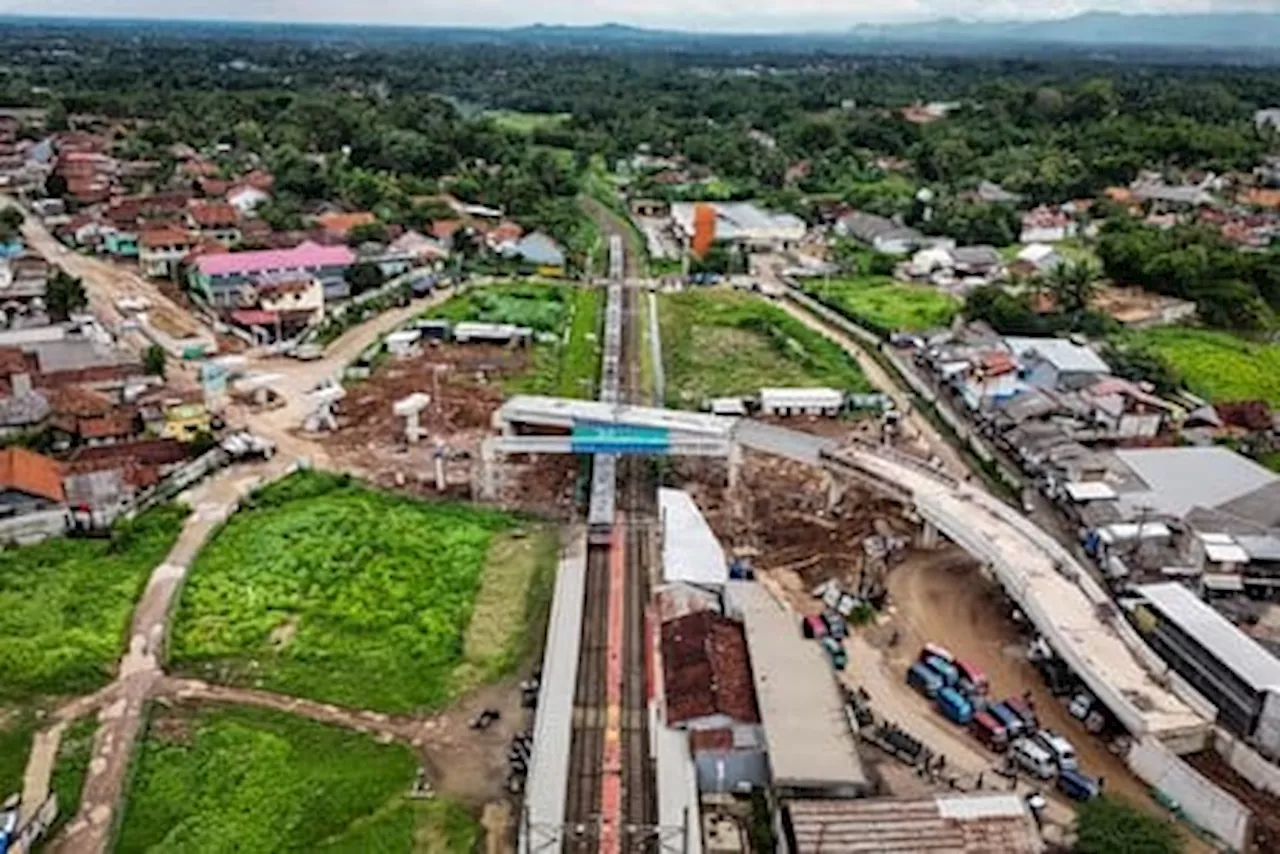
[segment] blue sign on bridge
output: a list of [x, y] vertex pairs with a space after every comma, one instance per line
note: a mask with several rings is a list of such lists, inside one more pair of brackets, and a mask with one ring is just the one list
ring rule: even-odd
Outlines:
[[669, 431], [665, 428], [613, 425], [575, 425], [572, 431], [572, 450], [576, 453], [592, 454], [599, 453], [634, 454], [667, 454], [670, 448]]

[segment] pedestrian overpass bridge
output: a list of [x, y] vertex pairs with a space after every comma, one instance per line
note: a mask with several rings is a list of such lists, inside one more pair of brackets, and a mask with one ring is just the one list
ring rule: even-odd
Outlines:
[[502, 434], [489, 442], [492, 450], [502, 453], [599, 453], [714, 456], [729, 459], [731, 485], [743, 448], [820, 467], [838, 482], [856, 481], [908, 506], [924, 524], [926, 540], [940, 532], [984, 562], [1050, 645], [1126, 729], [1137, 737], [1154, 736], [1178, 754], [1205, 748], [1216, 712], [1211, 704], [1172, 677], [1167, 666], [1129, 625], [1110, 597], [1072, 553], [1019, 512], [982, 489], [954, 479], [917, 458], [880, 446], [847, 444], [752, 420], [646, 407], [544, 397], [513, 396], [495, 413], [494, 425]]

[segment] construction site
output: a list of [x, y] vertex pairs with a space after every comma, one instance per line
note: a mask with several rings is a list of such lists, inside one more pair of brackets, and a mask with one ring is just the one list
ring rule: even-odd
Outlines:
[[[650, 408], [639, 354], [647, 345], [661, 364], [661, 342], [641, 337], [640, 292], [610, 287], [597, 401], [508, 394], [535, 368], [536, 350], [520, 342], [480, 343], [393, 334], [376, 351], [363, 354], [341, 392], [320, 393], [319, 440], [335, 463], [389, 488], [496, 503], [553, 519], [588, 522], [578, 556], [562, 562], [547, 640], [528, 771], [530, 799], [517, 813], [522, 849], [701, 851], [699, 767], [726, 749], [707, 737], [691, 738], [666, 719], [660, 628], [668, 617], [707, 607], [735, 620], [730, 575], [751, 577], [800, 635], [801, 626], [837, 610], [850, 625], [839, 652], [814, 642], [795, 654], [827, 660], [830, 685], [847, 699], [848, 724], [828, 736], [856, 757], [859, 793], [906, 798], [941, 792], [1015, 791], [1045, 801], [1035, 816], [1050, 841], [1070, 839], [1073, 802], [949, 721], [903, 679], [923, 648], [940, 648], [984, 671], [989, 698], [1023, 698], [1044, 729], [1068, 739], [1085, 774], [1154, 815], [1212, 824], [1200, 803], [1172, 804], [1152, 788], [1184, 777], [1213, 789], [1218, 832], [1251, 838], [1262, 802], [1205, 752], [1210, 712], [1155, 679], [1152, 661], [1119, 624], [1101, 615], [1095, 589], [1062, 568], [1076, 559], [999, 500], [941, 471], [940, 449], [912, 421], [881, 416], [738, 419]], [[702, 580], [674, 593], [681, 604], [656, 616], [654, 602], [669, 602], [675, 581], [658, 542], [667, 532], [653, 498], [658, 485], [687, 492], [724, 555]], [[886, 732], [920, 748], [916, 754], [887, 746]], [[708, 821], [735, 815], [733, 806], [710, 810]], [[751, 631], [759, 604], [743, 609]], [[769, 734], [770, 752], [787, 750]], [[1189, 835], [1191, 850], [1210, 849]], [[1190, 765], [1178, 757], [1200, 751]]]

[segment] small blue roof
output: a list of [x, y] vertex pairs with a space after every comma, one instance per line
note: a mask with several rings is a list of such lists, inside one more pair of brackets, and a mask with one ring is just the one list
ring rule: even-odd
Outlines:
[[541, 232], [533, 232], [522, 238], [516, 245], [514, 249], [515, 253], [527, 262], [542, 266], [562, 267], [565, 263], [565, 255], [559, 245], [549, 236]]

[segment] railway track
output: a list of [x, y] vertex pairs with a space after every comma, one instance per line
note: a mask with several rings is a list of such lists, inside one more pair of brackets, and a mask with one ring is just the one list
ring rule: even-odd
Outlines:
[[[657, 822], [656, 783], [649, 748], [648, 713], [648, 655], [646, 608], [649, 601], [653, 530], [657, 515], [656, 484], [648, 458], [627, 457], [622, 473], [622, 482], [626, 552], [622, 732], [623, 751], [622, 850], [634, 852], [657, 850], [653, 829]], [[632, 403], [647, 404], [640, 371], [642, 339], [640, 324], [643, 320], [640, 291], [628, 290], [625, 301], [624, 374], [624, 397]]]
[[[649, 749], [648, 712], [649, 663], [646, 622], [652, 554], [651, 535], [656, 518], [656, 487], [648, 462], [632, 456], [616, 460], [616, 482], [612, 471], [595, 471], [596, 492], [612, 487], [608, 500], [593, 494], [581, 647], [575, 698], [562, 852], [572, 854], [656, 851], [656, 787]], [[611, 311], [607, 311], [606, 344], [600, 399], [607, 402], [643, 402], [640, 366], [641, 329], [639, 294], [619, 286], [623, 269], [621, 241], [615, 239], [611, 261]], [[596, 455], [597, 470], [607, 455]]]
[[566, 804], [566, 826], [563, 835], [563, 852], [595, 852], [597, 845], [601, 789], [601, 772], [605, 726], [608, 601], [608, 573], [609, 547], [599, 545], [589, 547], [581, 640], [575, 697]]

